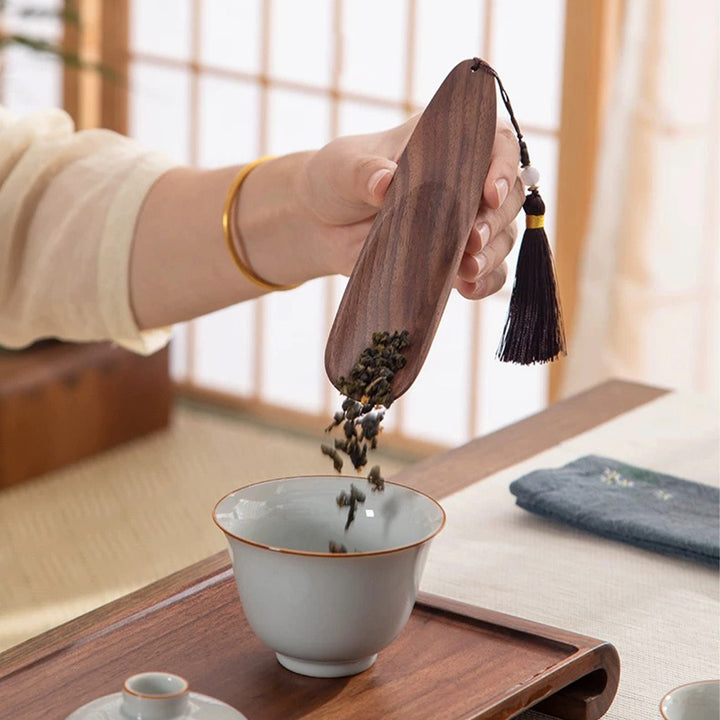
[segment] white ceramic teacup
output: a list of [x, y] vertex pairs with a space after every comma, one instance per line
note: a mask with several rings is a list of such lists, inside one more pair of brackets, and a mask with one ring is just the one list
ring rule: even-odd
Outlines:
[[663, 698], [660, 704], [660, 712], [664, 720], [718, 720], [720, 716], [720, 680], [710, 680], [690, 683], [680, 686], [667, 693]]
[[[442, 529], [446, 516], [440, 505], [429, 496], [402, 485], [386, 482], [384, 492], [373, 492], [363, 479], [335, 476], [310, 476], [278, 479], [257, 483], [230, 493], [218, 502], [213, 513], [215, 522], [225, 534], [230, 546], [234, 573], [245, 615], [256, 634], [275, 651], [279, 662], [291, 671], [318, 677], [337, 677], [359, 673], [373, 664], [379, 651], [390, 643], [404, 627], [412, 611], [431, 539]], [[366, 502], [358, 507], [357, 517], [347, 532], [344, 528], [348, 508], [339, 508], [335, 500], [341, 490], [349, 490], [351, 481], [366, 494]], [[349, 553], [335, 554], [328, 552], [329, 541], [344, 543]]]
[[189, 707], [189, 689], [188, 682], [183, 678], [173, 674], [162, 672], [145, 672], [129, 677], [123, 685], [121, 711], [126, 717], [138, 720], [170, 720], [184, 716]]

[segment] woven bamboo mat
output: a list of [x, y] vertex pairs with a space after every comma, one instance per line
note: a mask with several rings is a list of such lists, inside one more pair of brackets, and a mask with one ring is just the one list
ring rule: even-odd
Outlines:
[[[171, 428], [69, 467], [0, 492], [0, 651], [225, 548], [225, 539], [210, 519], [215, 502], [227, 492], [251, 482], [274, 477], [333, 472], [319, 450], [322, 428], [315, 439], [260, 426], [225, 414], [182, 405], [176, 409]], [[403, 461], [379, 453], [375, 455], [388, 476], [402, 468]]]

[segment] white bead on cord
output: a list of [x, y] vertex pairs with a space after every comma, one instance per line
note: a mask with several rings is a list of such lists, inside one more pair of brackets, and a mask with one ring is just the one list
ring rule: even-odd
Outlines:
[[539, 181], [540, 177], [540, 172], [533, 166], [529, 165], [521, 169], [520, 176], [523, 183], [528, 187], [532, 187], [537, 185]]

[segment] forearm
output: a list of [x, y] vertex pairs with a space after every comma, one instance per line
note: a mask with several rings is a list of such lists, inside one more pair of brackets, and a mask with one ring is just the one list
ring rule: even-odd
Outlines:
[[[133, 309], [140, 328], [158, 327], [191, 318], [261, 295], [263, 291], [243, 276], [234, 264], [226, 246], [221, 223], [223, 205], [229, 188], [240, 167], [232, 167], [216, 170], [174, 169], [159, 178], [145, 200], [136, 225], [130, 268], [130, 289]], [[308, 153], [298, 153], [264, 163], [253, 170], [244, 181], [236, 200], [233, 235], [242, 237], [245, 252], [257, 274], [270, 282], [280, 284], [299, 283], [330, 272], [322, 251], [323, 238], [318, 224], [304, 208], [299, 187]]]
[[[46, 336], [79, 341], [111, 340], [136, 352], [151, 353], [168, 340], [167, 326], [262, 294], [235, 266], [225, 242], [222, 226], [223, 203], [239, 167], [206, 171], [174, 167], [171, 159], [144, 149], [131, 140], [103, 129], [74, 132], [71, 119], [59, 109], [18, 121], [0, 111], [0, 345], [19, 348]], [[245, 178], [235, 204], [233, 235], [243, 241], [245, 258], [260, 277], [277, 285], [296, 284], [323, 275], [351, 272], [396, 168], [396, 162], [415, 125], [415, 118], [400, 126], [381, 133], [335, 139], [318, 151], [285, 156], [259, 165]], [[502, 229], [522, 205], [522, 192], [515, 198], [512, 191], [504, 205], [499, 195], [492, 197], [477, 219], [490, 227], [490, 240], [473, 228], [466, 253], [487, 255], [486, 272], [496, 269], [512, 246], [512, 235]], [[503, 147], [501, 134], [496, 136], [497, 153], [485, 184], [497, 188], [497, 177], [506, 177], [509, 188], [516, 173], [517, 143]], [[479, 262], [471, 258], [460, 267], [469, 288], [465, 296], [481, 297], [476, 280]]]

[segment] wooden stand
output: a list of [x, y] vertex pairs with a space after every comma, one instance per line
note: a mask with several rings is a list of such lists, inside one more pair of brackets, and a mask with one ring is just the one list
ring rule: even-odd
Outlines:
[[41, 343], [26, 350], [14, 352], [0, 351], [0, 489], [63, 466], [168, 425], [171, 395], [167, 348], [149, 357], [142, 357], [107, 343], [76, 345], [51, 341]]
[[600, 640], [422, 593], [405, 629], [380, 655], [374, 667], [351, 678], [320, 679], [297, 675], [280, 666], [273, 651], [256, 638], [244, 615], [227, 556], [224, 552], [0, 655], [0, 692], [6, 711], [16, 720], [50, 717], [62, 718], [98, 696], [119, 691], [125, 677], [151, 668], [176, 673], [189, 680], [192, 689], [221, 699], [254, 720], [366, 720], [371, 717], [404, 720], [507, 720], [531, 706], [562, 720], [596, 720], [606, 712], [616, 694], [620, 664], [614, 646]]

